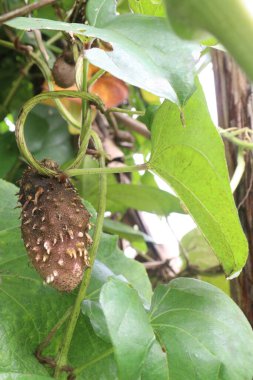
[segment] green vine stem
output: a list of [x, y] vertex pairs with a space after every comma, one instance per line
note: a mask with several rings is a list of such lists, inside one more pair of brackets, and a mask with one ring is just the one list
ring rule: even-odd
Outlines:
[[51, 99], [62, 98], [66, 97], [75, 98], [79, 97], [82, 99], [89, 100], [90, 104], [95, 104], [98, 109], [102, 112], [105, 112], [104, 106], [102, 102], [98, 96], [92, 95], [88, 93], [76, 91], [65, 90], [63, 91], [57, 91], [45, 92], [38, 95], [27, 101], [22, 109], [16, 124], [16, 136], [17, 144], [21, 153], [30, 165], [36, 169], [40, 174], [49, 175], [55, 175], [55, 172], [42, 166], [33, 156], [29, 150], [26, 144], [24, 134], [24, 127], [27, 116], [31, 109], [41, 102], [45, 100]]
[[82, 132], [84, 128], [86, 131], [85, 135], [82, 137], [81, 133], [80, 136], [80, 143], [81, 141], [80, 147], [78, 151], [77, 155], [75, 159], [72, 163], [68, 168], [68, 170], [75, 168], [77, 168], [81, 163], [85, 155], [89, 141], [91, 134], [91, 121], [92, 115], [91, 110], [92, 109], [88, 108], [87, 113], [87, 117], [85, 122], [86, 126], [87, 127], [82, 128], [81, 132]]
[[[87, 292], [88, 286], [90, 282], [92, 270], [94, 264], [97, 251], [99, 244], [102, 231], [106, 202], [107, 179], [106, 175], [101, 173], [99, 177], [99, 201], [97, 218], [94, 231], [93, 238], [93, 244], [89, 253], [90, 257], [90, 267], [86, 269], [75, 302], [72, 313], [68, 322], [67, 328], [64, 336], [62, 341], [62, 345], [58, 356], [57, 361], [55, 373], [55, 378], [58, 379], [61, 373], [61, 368], [67, 364], [68, 354], [72, 338], [76, 325], [80, 312], [81, 304], [85, 297]], [[94, 143], [96, 149], [101, 152], [103, 149], [102, 144], [99, 138], [95, 132], [93, 132], [92, 136]], [[101, 154], [99, 158], [99, 165], [102, 170], [105, 166], [104, 154]]]
[[91, 80], [88, 80], [87, 86], [88, 88], [94, 84], [99, 78], [103, 76], [106, 71], [102, 69], [100, 69], [89, 79]]
[[[81, 90], [85, 92], [89, 91], [88, 90], [87, 81], [88, 81], [88, 77], [89, 61], [84, 56], [82, 64], [82, 88]], [[82, 140], [86, 133], [85, 126], [85, 121], [87, 116], [87, 112], [88, 106], [87, 101], [83, 99], [82, 102], [82, 128], [80, 136], [80, 140], [82, 143]]]
[[126, 114], [131, 116], [132, 115], [138, 115], [142, 116], [146, 113], [144, 111], [132, 110], [119, 108], [115, 107], [110, 107], [112, 108], [108, 108], [106, 112], [106, 115], [111, 112], [125, 113]]
[[94, 168], [76, 169], [68, 169], [64, 172], [69, 176], [71, 177], [74, 176], [86, 175], [95, 174], [112, 174], [123, 173], [127, 173], [144, 170], [148, 170], [149, 168], [149, 163], [144, 163], [142, 164], [130, 166], [114, 167]]

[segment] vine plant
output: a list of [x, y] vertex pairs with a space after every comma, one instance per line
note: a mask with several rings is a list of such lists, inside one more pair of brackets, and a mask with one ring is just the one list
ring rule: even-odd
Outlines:
[[[196, 42], [182, 40], [169, 25], [163, 3], [148, 1], [127, 1], [129, 12], [116, 14], [116, 1], [88, 0], [86, 10], [86, 24], [74, 22], [71, 17], [79, 14], [81, 2], [76, 1], [71, 12], [65, 12], [70, 23], [44, 18], [23, 17], [13, 18], [37, 8], [22, 7], [22, 11], [8, 14], [0, 22], [5, 22], [6, 34], [11, 37], [11, 42], [0, 39], [0, 46], [26, 55], [30, 60], [24, 69], [25, 75], [35, 62], [49, 89], [34, 96], [23, 105], [15, 124], [16, 141], [22, 158], [40, 178], [59, 178], [59, 171], [34, 156], [25, 132], [25, 126], [36, 106], [46, 101], [53, 101], [59, 113], [78, 136], [78, 149], [75, 157], [65, 163], [60, 174], [64, 180], [87, 181], [94, 175], [94, 190], [89, 199], [97, 201], [96, 209], [84, 198], [84, 205], [91, 215], [93, 225], [92, 234], [93, 242], [89, 251], [89, 263], [86, 267], [78, 290], [68, 294], [62, 294], [42, 283], [33, 269], [27, 268], [25, 252], [20, 236], [17, 210], [14, 210], [16, 185], [0, 179], [0, 296], [1, 310], [0, 343], [0, 377], [25, 379], [31, 376], [35, 379], [66, 378], [70, 379], [171, 380], [194, 379], [252, 380], [253, 333], [243, 314], [230, 298], [213, 285], [192, 278], [179, 278], [153, 288], [142, 264], [127, 258], [117, 246], [117, 239], [103, 232], [107, 199], [116, 185], [115, 199], [125, 192], [134, 192], [134, 197], [150, 194], [158, 199], [157, 211], [164, 205], [166, 215], [171, 212], [190, 213], [213, 251], [215, 273], [221, 271], [229, 278], [239, 275], [247, 259], [247, 243], [239, 221], [230, 186], [234, 190], [240, 181], [244, 168], [243, 151], [252, 148], [252, 142], [239, 139], [236, 131], [225, 132], [213, 126], [196, 73], [195, 63], [192, 53], [201, 53], [201, 46]], [[120, 112], [130, 116], [139, 116], [139, 120], [131, 119], [137, 130], [142, 128], [146, 137], [151, 136], [150, 151], [146, 152], [142, 164], [107, 167], [108, 155], [98, 134], [93, 127], [94, 119], [99, 116], [119, 135], [117, 116]], [[127, 107], [106, 106], [101, 97], [92, 93], [91, 88], [108, 72], [128, 84], [138, 99], [136, 87], [156, 95], [160, 105], [152, 109], [152, 122], [147, 121], [148, 107], [138, 110]], [[65, 47], [71, 45], [74, 60], [76, 89], [55, 89], [51, 68], [47, 60], [47, 47], [57, 54], [64, 54], [56, 43], [63, 37]], [[177, 196], [144, 186], [111, 184], [110, 174], [133, 173], [145, 170], [158, 175], [173, 188]], [[178, 17], [175, 30], [184, 37], [189, 28], [196, 29], [196, 21], [185, 3], [183, 14], [172, 1], [166, 1], [167, 10]], [[220, 134], [238, 146], [238, 167], [230, 184], [224, 153], [224, 148]], [[214, 32], [213, 23], [202, 26], [220, 39], [237, 59], [239, 52], [233, 46], [227, 30]], [[24, 41], [27, 33], [12, 38], [15, 29], [34, 31], [38, 49], [34, 52]], [[81, 99], [81, 115], [74, 116], [62, 99]], [[1, 109], [4, 116], [21, 82], [16, 80]], [[184, 255], [188, 265], [179, 272], [183, 275], [196, 274], [196, 268], [190, 266], [188, 256]], [[89, 151], [99, 164], [94, 167], [83, 167]], [[39, 29], [59, 32], [43, 41]], [[252, 75], [248, 59], [238, 58], [248, 74]], [[89, 78], [89, 69], [93, 64], [99, 68]], [[152, 206], [145, 205], [144, 211], [152, 211]], [[211, 14], [219, 17], [219, 10]], [[9, 337], [15, 331], [13, 342]], [[2, 221], [7, 213], [6, 225]], [[239, 1], [234, 0], [240, 11]], [[161, 105], [160, 97], [166, 99]]]

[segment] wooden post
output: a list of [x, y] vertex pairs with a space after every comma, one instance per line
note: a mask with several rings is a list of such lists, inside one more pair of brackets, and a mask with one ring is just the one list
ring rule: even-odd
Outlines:
[[[226, 54], [215, 49], [212, 54], [218, 113], [218, 118], [219, 126], [226, 129], [233, 127], [244, 129], [239, 136], [244, 139], [247, 138], [253, 141], [253, 134], [245, 132], [245, 126], [253, 131], [253, 90], [252, 86], [233, 59]], [[231, 294], [233, 298], [243, 311], [253, 327], [253, 151], [246, 151], [244, 156], [246, 164], [245, 172], [239, 185], [234, 195], [238, 209], [241, 222], [249, 243], [249, 256], [246, 265], [238, 278], [231, 281]], [[237, 146], [225, 141], [227, 159], [230, 176], [234, 172], [237, 162], [237, 154], [238, 150]]]

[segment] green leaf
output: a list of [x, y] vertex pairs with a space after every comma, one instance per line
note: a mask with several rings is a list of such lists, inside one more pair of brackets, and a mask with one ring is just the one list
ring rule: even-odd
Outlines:
[[99, 303], [99, 302], [94, 301], [87, 299], [83, 301], [82, 306], [82, 310], [83, 314], [89, 317], [90, 321], [95, 332], [97, 336], [98, 336], [105, 341], [109, 343], [111, 343], [110, 335], [108, 329], [103, 311]]
[[137, 291], [145, 307], [149, 307], [150, 305], [152, 294], [152, 290], [150, 282], [144, 267], [142, 264], [132, 259], [127, 258], [123, 253], [118, 247], [118, 240], [116, 236], [112, 236], [104, 234], [101, 240], [98, 252], [98, 259], [112, 271], [116, 275], [122, 275]]
[[[107, 191], [107, 197], [108, 203], [107, 210], [114, 212], [118, 212], [119, 209], [124, 208], [131, 208], [156, 214], [164, 216], [164, 215], [168, 215], [173, 212], [184, 213], [181, 206], [178, 198], [171, 194], [158, 188], [150, 186], [143, 185], [125, 184], [109, 184]], [[96, 192], [93, 187], [92, 192], [88, 199], [92, 202], [96, 199]]]
[[[213, 251], [200, 231], [196, 228], [187, 233], [181, 240], [180, 245], [180, 255], [184, 268], [186, 263], [184, 257], [187, 256], [189, 265], [194, 267], [201, 271], [207, 271], [206, 273], [198, 274], [196, 277], [201, 280], [209, 283], [217, 287], [222, 290], [228, 295], [230, 295], [230, 286], [229, 281], [227, 281], [223, 273], [218, 273], [216, 274], [209, 269], [217, 267], [219, 263]], [[211, 275], [208, 273], [211, 272]]]
[[132, 243], [132, 246], [139, 250], [143, 252], [147, 252], [147, 246], [145, 242], [145, 241], [150, 242], [154, 242], [152, 238], [148, 235], [138, 230], [136, 230], [132, 227], [124, 223], [110, 219], [106, 218], [105, 217], [103, 227], [103, 231], [113, 235], [117, 235], [122, 238], [127, 240]]
[[185, 127], [182, 126], [178, 109], [171, 102], [164, 102], [156, 114], [152, 128], [152, 154], [150, 164], [150, 168], [168, 182], [183, 202], [203, 233], [222, 265], [227, 275], [231, 275], [241, 270], [245, 263], [248, 251], [247, 242], [241, 228], [237, 212], [230, 188], [224, 152], [224, 147], [220, 137], [210, 118], [203, 95], [200, 89], [190, 99], [184, 110]]
[[217, 379], [228, 380], [251, 380], [253, 373], [253, 364], [252, 360], [253, 350], [253, 335], [251, 327], [242, 312], [234, 302], [221, 291], [213, 286], [198, 280], [182, 278], [171, 281], [169, 285], [160, 285], [154, 292], [150, 316], [152, 325], [162, 345], [166, 348], [171, 380], [190, 380], [194, 379], [203, 380]]
[[156, 379], [163, 380], [169, 380], [169, 373], [168, 362], [166, 354], [156, 339], [151, 347], [151, 348], [147, 356], [143, 366], [143, 370], [141, 376], [141, 380], [152, 380]]
[[196, 228], [187, 233], [182, 239], [180, 243], [180, 253], [182, 260], [184, 254], [187, 255], [188, 261], [189, 259], [189, 264], [199, 268], [199, 269], [203, 270], [220, 265], [210, 246], [205, 239], [201, 232]]
[[165, 16], [165, 10], [163, 0], [128, 0], [129, 5], [132, 11], [135, 13], [153, 16], [161, 17]]
[[179, 199], [173, 195], [167, 192], [154, 187], [141, 185], [116, 184], [114, 185], [108, 185], [108, 196], [110, 200], [114, 202], [114, 207], [111, 207], [111, 211], [116, 212], [117, 210], [117, 206], [121, 204], [130, 208], [153, 213], [160, 215], [168, 215], [172, 212], [184, 213], [180, 205]]
[[[15, 50], [6, 49], [1, 47], [1, 64], [0, 81], [1, 85], [0, 100], [0, 121], [9, 114], [13, 114], [15, 119], [18, 115], [19, 110], [25, 102], [33, 96], [33, 86], [32, 82], [27, 75], [22, 75], [23, 70], [26, 64], [24, 58], [20, 56], [18, 58]], [[6, 98], [8, 98], [10, 93], [15, 87], [15, 92], [8, 100], [7, 105], [5, 105]], [[0, 10], [0, 14], [6, 13], [6, 9], [3, 13]], [[17, 87], [17, 82], [19, 84]], [[19, 5], [22, 6], [22, 3]]]
[[71, 137], [68, 131], [67, 124], [59, 115], [55, 108], [43, 105], [39, 105], [29, 113], [26, 123], [25, 134], [28, 147], [38, 160], [42, 160], [44, 158], [49, 158], [54, 160], [61, 164], [73, 158], [73, 148], [71, 142]]
[[15, 208], [17, 205], [17, 199], [15, 195], [16, 192], [17, 194], [18, 188], [14, 185], [9, 183], [1, 179], [0, 180], [0, 216], [1, 214], [0, 221], [0, 230], [1, 232], [18, 226], [21, 224], [20, 223], [18, 219], [20, 212], [19, 210]]
[[100, 302], [106, 321], [112, 342], [119, 373], [120, 380], [127, 380], [138, 379], [141, 373], [144, 362], [149, 350], [155, 339], [153, 331], [149, 323], [147, 314], [136, 292], [130, 285], [116, 279], [112, 278], [102, 288], [100, 296]]
[[188, 42], [185, 42], [178, 38], [170, 28], [166, 19], [162, 18], [128, 14], [120, 16], [114, 18], [102, 28], [98, 28], [91, 26], [80, 24], [71, 24], [49, 20], [29, 18], [17, 18], [8, 22], [7, 25], [23, 30], [42, 29], [62, 30], [82, 36], [96, 37], [108, 42], [112, 45], [112, 49], [109, 51], [94, 48], [87, 50], [86, 56], [91, 63], [109, 72], [113, 75], [129, 83], [162, 97], [169, 99], [178, 104], [183, 105], [191, 95], [195, 89], [194, 82], [194, 61], [192, 57], [193, 51], [199, 50], [199, 45]]
[[101, 27], [112, 19], [116, 16], [116, 0], [89, 0], [86, 7], [86, 16], [88, 21], [90, 25], [94, 26]]
[[15, 134], [11, 132], [7, 132], [0, 135], [0, 155], [1, 159], [0, 172], [0, 177], [4, 177], [11, 169], [17, 160], [18, 158], [18, 151], [15, 139]]
[[[36, 360], [34, 353], [37, 346], [47, 335], [49, 331], [74, 301], [74, 293], [70, 294], [59, 293], [55, 289], [43, 285], [37, 273], [28, 263], [28, 258], [20, 234], [19, 221], [18, 217], [20, 212], [15, 208], [17, 187], [0, 179], [0, 316], [1, 320], [0, 329], [0, 379], [2, 373], [9, 376], [13, 373], [17, 373], [25, 379], [29, 374], [33, 380], [38, 376], [48, 376], [47, 370]], [[151, 285], [144, 268], [141, 264], [125, 257], [118, 247], [116, 238], [104, 234], [100, 243], [98, 254], [99, 259], [93, 268], [91, 283], [87, 293], [90, 300], [97, 300], [101, 288], [109, 277], [122, 274], [122, 280], [126, 278], [139, 293], [145, 305], [149, 306], [152, 293]], [[92, 378], [109, 380], [118, 378], [112, 349], [110, 344], [95, 334], [87, 318], [83, 315], [79, 319], [71, 347], [70, 356], [70, 365], [78, 368], [78, 379], [88, 380]], [[58, 351], [64, 328], [58, 332], [45, 354], [55, 356]], [[92, 207], [85, 202], [85, 206], [94, 214]], [[85, 350], [82, 348], [85, 341]]]
[[245, 71], [251, 80], [253, 80], [253, 66], [252, 68], [253, 55], [252, 42], [253, 34], [252, 11], [250, 2], [238, 0], [215, 0], [211, 1], [207, 0], [200, 1], [196, 0], [166, 0], [165, 3], [167, 8], [167, 12], [171, 23], [179, 35], [185, 38], [191, 38], [196, 37], [205, 38], [201, 32], [206, 31], [214, 35], [231, 54], [237, 61]]

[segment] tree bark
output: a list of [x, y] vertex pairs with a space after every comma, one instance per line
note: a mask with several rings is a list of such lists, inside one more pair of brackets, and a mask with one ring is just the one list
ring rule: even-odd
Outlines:
[[[215, 50], [212, 54], [218, 113], [218, 118], [219, 126], [225, 129], [235, 127], [241, 129], [248, 128], [253, 131], [253, 95], [252, 86], [233, 59], [223, 52]], [[247, 150], [244, 156], [246, 165], [244, 174], [240, 183], [236, 190], [234, 195], [238, 210], [240, 219], [249, 244], [249, 256], [246, 265], [239, 277], [231, 281], [231, 294], [233, 298], [243, 311], [253, 327], [253, 165], [253, 160], [252, 151]], [[237, 158], [238, 146], [225, 142], [227, 160], [230, 176], [234, 172], [237, 162]], [[244, 131], [237, 137], [253, 141], [253, 134]]]

